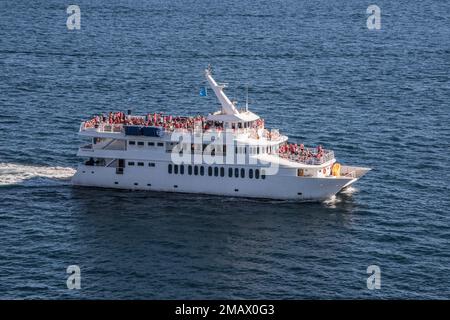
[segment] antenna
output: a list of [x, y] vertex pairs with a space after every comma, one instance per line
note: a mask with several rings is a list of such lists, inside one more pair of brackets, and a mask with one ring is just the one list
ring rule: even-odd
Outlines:
[[248, 111], [248, 84], [246, 84], [246, 101], [245, 110]]

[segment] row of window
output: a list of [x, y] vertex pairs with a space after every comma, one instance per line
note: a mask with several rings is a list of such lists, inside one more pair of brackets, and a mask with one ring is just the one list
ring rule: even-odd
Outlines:
[[[248, 154], [246, 153], [252, 154], [269, 153], [273, 151], [271, 146], [266, 146], [249, 147], [239, 146], [235, 146], [235, 153], [238, 154]], [[132, 140], [128, 141], [129, 146], [130, 145], [144, 146], [146, 142], [142, 141], [137, 141]], [[226, 154], [226, 145], [218, 145], [216, 146], [212, 146], [213, 148]], [[161, 142], [147, 142], [147, 146], [154, 146], [163, 147], [165, 143]], [[189, 150], [188, 144], [183, 144], [181, 150]], [[203, 151], [209, 145], [205, 144], [202, 147]], [[191, 146], [191, 151], [194, 151], [194, 143]], [[173, 142], [169, 144], [173, 147], [176, 143]]]
[[[135, 166], [136, 163], [133, 161], [129, 161], [128, 164], [128, 166]], [[155, 163], [151, 162], [149, 162], [148, 165], [150, 167], [155, 167]], [[137, 166], [144, 166], [144, 162], [137, 162]]]
[[[143, 141], [133, 141], [131, 140], [127, 142], [129, 143], [127, 144], [132, 145], [144, 146], [145, 142]], [[156, 142], [147, 142], [148, 147], [149, 146], [153, 146], [157, 145], [159, 147], [163, 147], [164, 145], [164, 143], [162, 142], [154, 143]]]
[[[265, 179], [266, 177], [263, 168], [260, 172], [260, 169], [249, 169], [247, 170], [243, 168], [233, 168], [229, 167], [227, 171], [228, 177], [243, 178], [247, 177], [251, 179]], [[216, 167], [206, 166], [207, 170], [207, 175], [210, 176], [221, 177], [225, 177], [225, 167]], [[205, 176], [205, 166], [197, 166], [187, 165], [187, 175], [196, 175]], [[185, 165], [176, 165], [168, 164], [168, 174], [179, 174], [183, 175], [185, 172]]]

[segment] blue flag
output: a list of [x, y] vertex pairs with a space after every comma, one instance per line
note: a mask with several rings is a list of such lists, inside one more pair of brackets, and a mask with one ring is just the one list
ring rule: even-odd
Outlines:
[[206, 87], [202, 87], [200, 90], [199, 95], [205, 97], [203, 96], [207, 96], [207, 89]]

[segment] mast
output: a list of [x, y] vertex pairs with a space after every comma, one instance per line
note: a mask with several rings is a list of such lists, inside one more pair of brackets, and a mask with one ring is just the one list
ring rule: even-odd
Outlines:
[[222, 107], [222, 112], [225, 114], [230, 115], [239, 114], [239, 112], [236, 108], [235, 106], [229, 99], [226, 95], [223, 90], [226, 86], [223, 84], [219, 84], [213, 79], [212, 74], [211, 68], [209, 65], [208, 67], [205, 71], [205, 76], [209, 84], [213, 90], [216, 96], [220, 102]]
[[245, 110], [248, 111], [248, 83], [246, 86], [246, 101]]

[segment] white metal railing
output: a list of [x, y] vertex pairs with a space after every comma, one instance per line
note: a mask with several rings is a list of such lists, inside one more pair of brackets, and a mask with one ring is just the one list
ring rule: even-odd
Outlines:
[[[79, 129], [80, 132], [87, 131], [101, 132], [112, 133], [123, 133], [124, 131], [123, 124], [114, 124], [102, 123], [94, 125], [89, 125], [88, 126], [86, 122], [82, 122]], [[163, 132], [166, 133], [180, 132], [189, 133], [194, 133], [198, 134], [201, 133], [205, 134], [210, 133], [216, 133], [220, 134], [230, 129], [225, 129], [221, 127], [210, 127], [204, 131], [202, 127], [195, 126], [191, 128], [175, 128], [171, 129], [167, 128], [162, 128]], [[237, 128], [232, 130], [234, 134], [249, 134], [253, 138], [258, 138], [258, 132], [256, 128]], [[272, 130], [272, 133], [265, 128], [262, 134], [262, 138], [266, 138], [267, 140], [276, 141], [280, 140], [282, 136], [279, 134], [278, 130]]]
[[281, 153], [280, 157], [291, 161], [305, 164], [310, 165], [319, 165], [327, 162], [333, 159], [334, 159], [334, 152], [330, 150], [324, 150], [324, 154], [320, 157], [317, 157], [317, 155], [313, 153], [314, 149], [310, 148], [305, 148], [305, 151], [306, 150], [304, 154], [290, 154], [286, 155]]
[[104, 132], [119, 133], [123, 131], [123, 125], [121, 124], [108, 124], [104, 123], [100, 124], [92, 125], [87, 126], [85, 122], [82, 122], [80, 126], [80, 132], [85, 131]]

